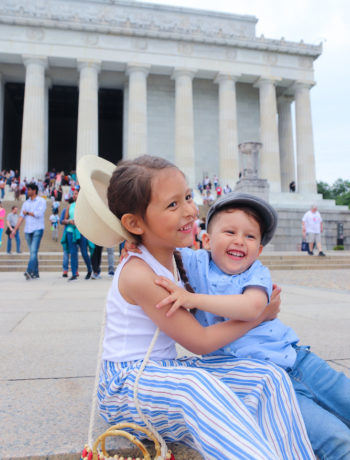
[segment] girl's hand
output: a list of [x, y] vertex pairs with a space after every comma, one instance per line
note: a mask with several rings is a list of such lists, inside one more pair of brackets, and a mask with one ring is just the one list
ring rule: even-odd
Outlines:
[[273, 284], [273, 289], [269, 305], [265, 308], [263, 315], [264, 318], [263, 321], [267, 321], [275, 319], [280, 311], [281, 297], [280, 299], [281, 288], [275, 284]]
[[166, 314], [167, 317], [169, 317], [175, 313], [178, 308], [183, 307], [187, 309], [195, 308], [192, 301], [193, 299], [193, 294], [175, 284], [175, 283], [164, 277], [160, 277], [155, 280], [155, 284], [162, 287], [168, 291], [171, 294], [156, 305], [156, 308], [159, 309], [170, 304], [172, 306]]
[[120, 255], [120, 262], [125, 258], [128, 256], [129, 252], [141, 253], [141, 251], [138, 247], [137, 244], [127, 241], [125, 241], [125, 242]]

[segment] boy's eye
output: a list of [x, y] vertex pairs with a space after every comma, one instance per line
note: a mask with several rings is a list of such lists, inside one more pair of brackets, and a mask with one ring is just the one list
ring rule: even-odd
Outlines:
[[248, 235], [246, 236], [250, 239], [255, 239], [255, 236], [253, 235]]

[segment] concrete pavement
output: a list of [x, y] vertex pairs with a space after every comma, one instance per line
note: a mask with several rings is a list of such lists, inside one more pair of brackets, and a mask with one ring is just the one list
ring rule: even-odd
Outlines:
[[[0, 346], [2, 358], [0, 362], [0, 459], [18, 459], [24, 457], [37, 458], [79, 459], [79, 454], [87, 439], [92, 391], [104, 303], [111, 280], [105, 273], [101, 280], [81, 280], [69, 283], [58, 273], [53, 272], [41, 273], [41, 280], [25, 281], [22, 272], [0, 273], [1, 304], [0, 309]], [[303, 344], [311, 345], [312, 349], [338, 370], [343, 370], [350, 378], [350, 270], [313, 271], [309, 270], [282, 270], [272, 272], [273, 280], [282, 286], [282, 310], [280, 318], [295, 329]], [[177, 460], [199, 459], [199, 455], [178, 449]], [[98, 418], [94, 431], [95, 438], [105, 430], [106, 424]]]

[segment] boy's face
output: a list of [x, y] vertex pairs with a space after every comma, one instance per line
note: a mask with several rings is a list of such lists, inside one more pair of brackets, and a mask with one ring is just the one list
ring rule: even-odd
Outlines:
[[235, 210], [223, 211], [214, 216], [209, 226], [209, 233], [203, 235], [203, 245], [205, 249], [210, 250], [214, 262], [222, 271], [228, 274], [240, 274], [249, 268], [258, 257], [262, 251], [260, 227], [256, 220], [239, 209]]

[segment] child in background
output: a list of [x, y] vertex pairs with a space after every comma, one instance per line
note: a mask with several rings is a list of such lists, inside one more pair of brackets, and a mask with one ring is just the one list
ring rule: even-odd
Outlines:
[[52, 239], [57, 242], [58, 240], [58, 227], [59, 219], [58, 212], [58, 208], [53, 208], [53, 213], [51, 214], [49, 219], [51, 223]]
[[[183, 261], [191, 285], [197, 294], [190, 293], [170, 284], [168, 280], [157, 280], [158, 284], [168, 289], [171, 295], [157, 306], [172, 304], [169, 315], [181, 305], [187, 308], [197, 308], [196, 317], [202, 325], [213, 325], [229, 319], [252, 320], [263, 311], [272, 291], [272, 285], [269, 270], [256, 260], [264, 247], [272, 238], [277, 222], [277, 215], [274, 209], [263, 200], [251, 195], [240, 193], [232, 193], [219, 200], [210, 208], [207, 218], [207, 233], [202, 237], [205, 250], [199, 251], [181, 250]], [[319, 459], [336, 460], [350, 458], [350, 380], [341, 373], [335, 371], [323, 360], [310, 351], [310, 347], [297, 345], [299, 340], [294, 330], [275, 319], [261, 324], [230, 344], [214, 352], [214, 354], [243, 358], [247, 357], [275, 363], [287, 371], [293, 383], [312, 446]]]
[[[186, 309], [180, 309], [169, 319], [165, 311], [154, 308], [166, 295], [165, 290], [155, 284], [155, 279], [162, 275], [175, 281], [178, 271], [174, 267], [174, 251], [176, 247], [188, 247], [192, 241], [192, 228], [196, 213], [190, 190], [181, 171], [165, 159], [144, 156], [137, 159], [121, 162], [113, 173], [108, 190], [108, 203], [111, 213], [101, 205], [94, 211], [101, 215], [101, 222], [116, 220], [109, 228], [118, 233], [117, 216], [123, 226], [140, 244], [140, 254], [131, 254], [119, 264], [107, 300], [106, 325], [98, 396], [101, 414], [111, 425], [122, 421], [143, 424], [136, 410], [133, 394], [134, 382], [157, 326], [161, 331], [139, 382], [138, 399], [143, 412], [164, 438], [171, 443], [181, 441], [199, 451], [206, 460], [227, 459], [307, 459], [314, 458], [290, 383], [283, 371], [262, 362], [247, 359], [243, 360], [225, 356], [213, 356], [176, 359], [175, 341], [196, 354], [207, 354], [219, 349], [269, 317], [269, 306], [256, 321], [248, 322], [227, 321], [208, 327], [202, 327]], [[95, 219], [86, 226], [96, 226], [101, 245], [103, 229]], [[97, 177], [98, 157], [91, 160], [97, 163], [90, 167]], [[185, 276], [178, 258], [178, 270]], [[93, 240], [91, 233], [86, 229], [87, 238]], [[79, 182], [84, 182], [80, 173]]]

